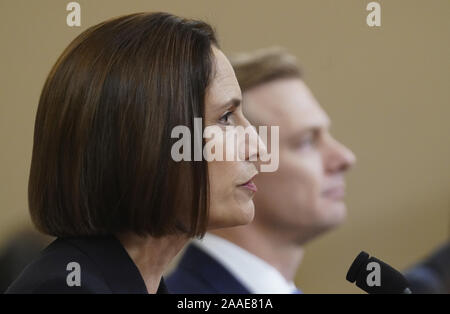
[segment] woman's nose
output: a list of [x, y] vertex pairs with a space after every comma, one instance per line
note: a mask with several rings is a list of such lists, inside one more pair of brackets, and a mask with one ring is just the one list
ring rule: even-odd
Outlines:
[[240, 155], [240, 159], [246, 161], [255, 162], [259, 159], [262, 154], [267, 154], [266, 146], [258, 134], [255, 127], [251, 125], [248, 121], [245, 127], [245, 131], [242, 140], [241, 138], [244, 148], [242, 151], [244, 154], [244, 156]]

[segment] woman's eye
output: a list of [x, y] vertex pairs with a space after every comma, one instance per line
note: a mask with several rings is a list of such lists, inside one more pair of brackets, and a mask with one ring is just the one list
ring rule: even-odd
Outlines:
[[226, 112], [219, 120], [219, 122], [226, 125], [229, 124], [229, 117], [234, 113], [230, 111], [231, 112]]

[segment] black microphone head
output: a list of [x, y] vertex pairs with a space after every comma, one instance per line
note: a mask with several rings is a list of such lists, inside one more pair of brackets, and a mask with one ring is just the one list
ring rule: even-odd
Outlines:
[[362, 251], [355, 259], [347, 272], [346, 279], [352, 283], [356, 282], [356, 285], [363, 290], [370, 294], [398, 294], [411, 293], [408, 282], [401, 273], [382, 261], [374, 257], [370, 257], [368, 253]]

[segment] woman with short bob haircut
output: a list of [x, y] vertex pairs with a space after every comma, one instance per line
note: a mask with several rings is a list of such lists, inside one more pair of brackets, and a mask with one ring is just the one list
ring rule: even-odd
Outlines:
[[[213, 29], [204, 22], [185, 19], [166, 13], [137, 13], [112, 19], [91, 27], [79, 35], [64, 51], [50, 72], [42, 90], [36, 117], [28, 193], [30, 214], [37, 229], [44, 233], [57, 237], [24, 271], [8, 289], [8, 293], [161, 293], [167, 292], [162, 275], [166, 266], [191, 237], [202, 237], [208, 229], [246, 224], [252, 220], [254, 213], [252, 179], [257, 173], [249, 142], [237, 143], [244, 148], [245, 158], [236, 161], [174, 160], [171, 154], [172, 146], [178, 139], [172, 137], [173, 127], [186, 125], [194, 135], [194, 118], [202, 118], [203, 126], [217, 126], [224, 130], [229, 126], [250, 126], [241, 111], [241, 92], [230, 64], [219, 48]], [[194, 140], [190, 151], [194, 156]]]

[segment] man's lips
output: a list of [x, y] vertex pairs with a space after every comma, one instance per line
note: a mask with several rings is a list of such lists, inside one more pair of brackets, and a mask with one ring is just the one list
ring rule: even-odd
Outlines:
[[345, 187], [343, 184], [342, 186], [338, 186], [331, 188], [325, 190], [322, 194], [323, 196], [328, 198], [333, 199], [339, 200], [344, 198], [345, 196]]

